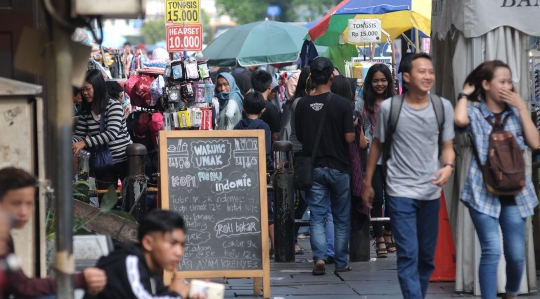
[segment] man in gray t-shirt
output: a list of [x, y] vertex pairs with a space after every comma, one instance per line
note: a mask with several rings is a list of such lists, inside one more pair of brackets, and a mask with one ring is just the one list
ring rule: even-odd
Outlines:
[[[440, 166], [438, 159], [439, 146], [438, 141], [438, 123], [432, 103], [428, 102], [428, 106], [418, 109], [413, 108], [404, 100], [390, 148], [390, 157], [387, 162], [386, 191], [387, 196], [414, 198], [420, 200], [430, 200], [439, 199], [441, 194], [441, 187], [431, 183]], [[386, 129], [389, 119], [391, 100], [381, 103], [378, 119], [374, 133], [374, 138], [378, 138], [381, 143], [385, 143]], [[452, 104], [448, 100], [442, 99], [444, 110], [444, 129], [442, 133], [442, 142], [452, 141], [454, 137], [454, 116]]]
[[[398, 276], [404, 299], [416, 299], [425, 298], [430, 277], [434, 269], [434, 255], [437, 241], [441, 188], [452, 174], [455, 155], [453, 148], [454, 128], [454, 118], [453, 107], [449, 101], [442, 99], [444, 114], [443, 132], [439, 132], [439, 126], [429, 92], [435, 81], [433, 65], [428, 54], [414, 54], [406, 63], [410, 64], [402, 76], [410, 88], [403, 101], [395, 130], [392, 135], [386, 177], [386, 204], [389, 210], [394, 237], [397, 248], [397, 260]], [[387, 138], [387, 129], [391, 108], [391, 100], [386, 100], [381, 105], [368, 160], [364, 183], [363, 200], [365, 205], [371, 208], [374, 193], [371, 181], [377, 163]], [[441, 158], [439, 163], [439, 134], [442, 134]]]

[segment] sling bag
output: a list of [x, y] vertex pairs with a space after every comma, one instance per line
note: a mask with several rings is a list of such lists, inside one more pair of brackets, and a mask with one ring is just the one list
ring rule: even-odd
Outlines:
[[315, 159], [317, 154], [323, 127], [324, 125], [329, 107], [328, 108], [328, 103], [333, 94], [334, 93], [329, 92], [328, 96], [327, 96], [322, 109], [322, 116], [321, 121], [319, 125], [311, 157], [303, 156], [295, 158], [294, 165], [294, 185], [295, 189], [300, 190], [307, 190], [311, 188], [313, 184], [313, 171]]

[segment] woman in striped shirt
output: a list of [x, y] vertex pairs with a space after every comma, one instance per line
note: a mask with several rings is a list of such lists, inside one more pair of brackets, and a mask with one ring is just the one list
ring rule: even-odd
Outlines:
[[[84, 149], [91, 152], [96, 147], [102, 145], [107, 144], [111, 153], [113, 158], [114, 166], [109, 169], [102, 170], [94, 169], [90, 169], [96, 179], [98, 189], [102, 190], [108, 188], [110, 184], [117, 186], [118, 179], [123, 180], [127, 175], [127, 164], [126, 147], [132, 143], [128, 133], [124, 116], [124, 112], [120, 103], [116, 100], [111, 98], [107, 92], [105, 81], [100, 71], [96, 70], [90, 70], [87, 74], [86, 81], [83, 86], [82, 92], [83, 98], [79, 120], [72, 140], [74, 154], [77, 155], [80, 150]], [[100, 132], [100, 118], [105, 116], [105, 123], [103, 132]]]

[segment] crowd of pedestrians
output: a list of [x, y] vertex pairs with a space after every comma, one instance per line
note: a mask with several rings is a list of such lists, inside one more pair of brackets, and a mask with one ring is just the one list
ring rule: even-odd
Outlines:
[[[455, 157], [453, 139], [456, 132], [470, 132], [474, 154], [460, 199], [468, 208], [479, 238], [482, 250], [479, 273], [482, 298], [495, 298], [497, 268], [501, 253], [499, 224], [502, 230], [507, 280], [505, 298], [516, 298], [524, 269], [525, 253], [525, 218], [532, 215], [538, 202], [531, 179], [516, 157], [528, 148], [540, 148], [540, 136], [523, 101], [513, 86], [510, 67], [500, 61], [488, 61], [477, 67], [467, 78], [454, 108], [449, 101], [430, 92], [435, 82], [435, 70], [429, 54], [413, 54], [403, 61], [401, 66], [406, 93], [396, 94], [392, 72], [384, 64], [376, 64], [370, 68], [364, 81], [361, 98], [357, 93], [356, 80], [339, 75], [329, 58], [319, 57], [289, 79], [286, 100], [283, 105], [276, 98], [278, 83], [269, 72], [261, 69], [251, 74], [220, 72], [214, 82], [217, 130], [252, 129], [265, 131], [267, 172], [273, 171], [271, 144], [278, 140], [289, 140], [293, 147], [293, 159], [312, 157], [312, 186], [295, 191], [295, 218], [300, 219], [308, 208], [310, 212], [310, 243], [313, 256], [313, 275], [325, 275], [328, 264], [334, 264], [334, 272], [352, 271], [349, 261], [349, 241], [351, 232], [369, 223], [369, 217], [390, 217], [390, 223], [372, 223], [377, 257], [384, 258], [393, 253], [397, 254], [397, 271], [403, 297], [409, 299], [425, 298], [430, 277], [435, 268], [434, 257], [438, 234], [441, 189], [453, 173]], [[97, 268], [89, 268], [74, 277], [77, 286], [86, 288], [89, 298], [152, 298], [157, 295], [186, 298], [188, 286], [179, 278], [166, 288], [157, 274], [181, 262], [185, 238], [185, 227], [181, 216], [172, 212], [156, 211], [149, 214], [140, 224], [137, 246], [124, 246], [98, 262]], [[132, 143], [125, 121], [131, 112], [121, 87], [105, 81], [99, 71], [88, 71], [83, 90], [73, 89], [74, 113], [78, 118], [73, 137], [73, 153], [107, 146], [112, 158], [110, 167], [93, 169], [99, 190], [115, 184], [127, 176], [126, 147]], [[26, 172], [15, 168], [0, 169], [0, 220], [14, 218], [13, 227], [22, 227], [32, 214], [36, 180]], [[54, 279], [29, 279], [19, 270], [8, 278], [13, 282], [3, 293], [31, 297], [51, 295], [55, 290]], [[270, 255], [274, 252], [272, 192], [268, 192]], [[0, 233], [0, 254], [14, 253], [12, 240]], [[295, 254], [304, 254], [297, 244]], [[515, 185], [499, 184], [503, 179]], [[495, 146], [506, 139], [505, 146]], [[488, 167], [499, 162], [498, 168]], [[478, 104], [468, 106], [468, 100]]]

